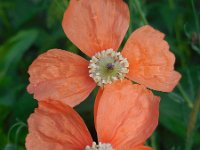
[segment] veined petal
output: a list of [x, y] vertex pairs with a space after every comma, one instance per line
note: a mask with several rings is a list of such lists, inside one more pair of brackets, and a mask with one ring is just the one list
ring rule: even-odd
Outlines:
[[147, 25], [142, 27], [138, 29], [134, 32], [132, 34], [129, 38], [123, 50], [122, 51], [122, 55], [126, 58], [128, 59], [129, 65], [129, 72], [127, 75], [128, 78], [134, 81], [144, 85], [152, 89], [165, 92], [169, 92], [173, 90], [173, 89], [177, 84], [181, 77], [181, 76], [178, 72], [174, 71], [174, 65], [175, 59], [174, 54], [169, 51], [169, 47], [168, 43], [164, 40], [163, 41], [164, 35], [164, 34], [158, 31]]
[[120, 44], [124, 37], [129, 25], [129, 19], [130, 19], [128, 6], [126, 4], [123, 0], [70, 0], [69, 5], [64, 15], [63, 21], [62, 23], [63, 29], [68, 38], [82, 51], [89, 56], [93, 56], [97, 52], [111, 48], [117, 50]]
[[153, 148], [145, 146], [138, 146], [135, 148], [129, 150], [153, 150]]
[[133, 84], [127, 80], [117, 81], [110, 85], [106, 85], [100, 98], [96, 115], [96, 128], [98, 136], [98, 140], [103, 143], [111, 143], [116, 150], [120, 150], [126, 147], [126, 148], [133, 147], [145, 142], [146, 139], [149, 138], [152, 133], [156, 127], [158, 123], [159, 109], [159, 97], [154, 96], [151, 91], [146, 89], [144, 86]]
[[72, 150], [82, 150], [84, 149], [86, 145], [91, 145], [92, 141], [92, 139], [86, 126], [80, 116], [70, 107], [69, 106], [57, 101], [50, 100], [48, 101], [43, 101], [39, 102], [39, 108], [35, 109], [35, 112], [29, 117], [28, 122], [29, 135], [26, 138], [26, 149], [29, 150], [51, 150], [49, 149], [58, 150], [66, 150], [66, 148]]
[[40, 56], [33, 62], [29, 68], [28, 72], [30, 76], [29, 80], [30, 83], [27, 89], [29, 93], [33, 93], [35, 99], [39, 100], [52, 99], [63, 102], [71, 106], [75, 106], [84, 100], [90, 93], [94, 89], [95, 85], [94, 81], [89, 77], [88, 66], [89, 62], [77, 55], [63, 50], [54, 49], [48, 51]]

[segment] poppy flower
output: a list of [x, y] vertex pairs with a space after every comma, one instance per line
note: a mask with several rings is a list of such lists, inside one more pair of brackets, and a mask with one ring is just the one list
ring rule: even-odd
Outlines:
[[70, 0], [69, 6], [64, 14], [62, 25], [64, 31], [68, 38], [84, 53], [91, 58], [90, 61], [70, 52], [58, 49], [52, 49], [41, 55], [31, 64], [28, 71], [30, 75], [30, 83], [27, 89], [29, 93], [34, 94], [34, 98], [40, 101], [40, 100], [51, 99], [63, 102], [71, 106], [75, 106], [87, 98], [87, 97], [97, 85], [103, 87], [108, 84], [112, 84], [115, 80], [131, 80], [147, 87], [151, 89], [166, 92], [171, 92], [178, 82], [181, 76], [178, 72], [174, 71], [174, 65], [175, 59], [174, 55], [170, 52], [168, 43], [164, 39], [164, 34], [148, 25], [142, 27], [133, 32], [129, 38], [121, 52], [117, 52], [128, 28], [130, 16], [127, 4], [122, 0]]
[[39, 106], [32, 115], [31, 114], [28, 120], [29, 133], [26, 139], [26, 146], [27, 150], [47, 150], [51, 149], [56, 150], [111, 150], [153, 150], [153, 149], [144, 145], [144, 143], [154, 130], [158, 124], [159, 108], [159, 97], [153, 95], [151, 91], [146, 89], [144, 86], [136, 84], [132, 84], [130, 80], [115, 81], [112, 85], [105, 85], [104, 92], [100, 91], [95, 101], [94, 114], [95, 126], [99, 143], [97, 144], [94, 142], [86, 126], [80, 116], [68, 105], [58, 101], [52, 100], [39, 101]]

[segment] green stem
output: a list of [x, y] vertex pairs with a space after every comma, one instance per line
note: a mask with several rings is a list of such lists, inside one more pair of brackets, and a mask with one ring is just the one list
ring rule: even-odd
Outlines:
[[20, 133], [22, 129], [22, 128], [26, 127], [26, 124], [22, 123], [24, 124], [21, 124], [18, 128], [16, 132], [15, 139], [16, 150], [17, 148], [18, 150], [18, 138]]
[[149, 23], [148, 22], [143, 11], [142, 10], [141, 5], [139, 1], [140, 0], [134, 0], [136, 8], [137, 9], [140, 16], [142, 20], [145, 25]]
[[185, 150], [191, 150], [192, 148], [193, 142], [192, 137], [193, 139], [193, 133], [197, 119], [198, 111], [199, 113], [200, 103], [200, 90], [199, 90], [197, 98], [194, 103], [194, 106], [191, 112], [189, 119], [188, 127], [187, 128], [186, 141], [186, 145]]
[[130, 24], [128, 32], [128, 36], [130, 36], [133, 31], [133, 27], [132, 18], [133, 7], [133, 3], [132, 2], [134, 1], [130, 0], [129, 0], [128, 5], [129, 3], [130, 8], [129, 6], [130, 12]]
[[18, 122], [16, 123], [9, 129], [8, 134], [8, 143], [12, 142], [11, 141], [10, 138], [12, 130], [16, 127], [21, 125], [21, 122]]
[[[198, 36], [200, 36], [200, 26], [198, 16], [194, 5], [194, 1], [192, 0], [191, 1], [191, 3], [194, 17], [195, 21], [196, 28]], [[199, 45], [200, 47], [200, 38], [198, 38]]]
[[24, 123], [25, 122], [19, 121], [16, 123], [9, 129], [8, 134], [8, 143], [11, 143], [11, 138], [10, 140], [11, 134], [11, 133], [15, 127], [19, 126], [19, 128], [22, 127], [28, 126]]
[[174, 6], [174, 1], [172, 0], [168, 0], [168, 2], [171, 10], [172, 8], [172, 11], [175, 7], [174, 8], [175, 4]]
[[177, 84], [179, 85], [177, 86], [184, 99], [187, 103], [189, 108], [193, 108], [193, 104], [188, 96], [182, 87], [181, 84]]

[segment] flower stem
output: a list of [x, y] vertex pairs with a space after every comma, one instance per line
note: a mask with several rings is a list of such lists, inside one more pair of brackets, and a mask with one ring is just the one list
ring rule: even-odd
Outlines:
[[[195, 1], [191, 0], [191, 3], [194, 17], [196, 27], [196, 31], [199, 37], [200, 33], [200, 26], [198, 17], [195, 7], [194, 2]], [[200, 38], [198, 38], [199, 45], [200, 47]]]
[[153, 150], [157, 150], [158, 149], [156, 141], [156, 132], [154, 132], [150, 138], [151, 144], [151, 146], [155, 149]]
[[182, 84], [178, 84], [178, 86], [177, 86], [184, 99], [187, 103], [189, 108], [193, 108], [193, 104], [188, 96], [185, 92], [181, 85]]
[[13, 130], [13, 129], [17, 127], [17, 129], [15, 141], [17, 141], [17, 139], [19, 135], [19, 133], [21, 129], [22, 128], [28, 126], [24, 123], [25, 122], [19, 121], [17, 122], [9, 129], [8, 134], [8, 143], [11, 143], [11, 133]]
[[9, 129], [8, 134], [8, 143], [11, 143], [11, 138], [10, 140], [12, 130], [16, 127], [21, 125], [21, 122], [18, 122], [16, 123]]
[[199, 113], [200, 103], [200, 91], [199, 89], [197, 97], [194, 103], [194, 106], [190, 114], [189, 121], [187, 129], [186, 138], [186, 145], [185, 150], [191, 150], [192, 148], [193, 143], [192, 136], [193, 138], [193, 133], [197, 119], [198, 111]]
[[130, 24], [128, 32], [129, 36], [130, 36], [133, 31], [133, 24], [132, 20], [133, 16], [132, 18], [132, 13], [134, 9], [133, 1], [131, 0], [128, 1], [128, 2], [130, 13]]
[[142, 10], [141, 5], [139, 1], [140, 0], [134, 0], [136, 8], [137, 9], [140, 16], [142, 20], [145, 25], [149, 23], [148, 22], [143, 11]]

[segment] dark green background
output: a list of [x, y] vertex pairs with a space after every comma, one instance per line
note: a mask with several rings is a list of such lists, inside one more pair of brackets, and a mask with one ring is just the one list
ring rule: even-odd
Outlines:
[[[56, 48], [65, 49], [78, 54], [83, 55], [66, 37], [62, 29], [61, 24], [63, 14], [68, 4], [68, 0], [1, 0], [0, 3], [0, 149], [10, 150], [15, 149], [23, 150], [27, 131], [26, 121], [28, 117], [33, 111], [37, 104], [33, 97], [26, 92], [26, 87], [28, 84], [28, 77], [27, 70], [32, 61], [40, 54], [52, 48]], [[154, 93], [161, 96], [159, 126], [146, 144], [152, 146], [157, 150], [200, 150], [200, 117], [199, 113], [200, 97], [198, 97], [198, 92], [200, 88], [200, 19], [200, 1], [196, 0], [192, 6], [192, 0], [143, 0], [139, 2], [136, 0], [126, 0], [129, 6], [131, 14], [131, 24], [122, 45], [123, 45], [132, 31], [148, 22], [148, 23], [166, 34], [166, 40], [170, 43], [171, 49], [176, 56], [176, 61], [175, 68], [182, 73], [182, 78], [180, 83], [172, 93], [162, 93], [156, 92]], [[93, 135], [95, 137], [92, 115], [93, 103], [95, 96], [95, 92], [90, 95], [88, 99], [76, 108], [81, 114]]]

